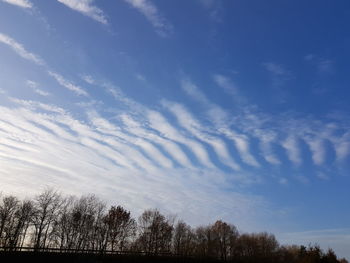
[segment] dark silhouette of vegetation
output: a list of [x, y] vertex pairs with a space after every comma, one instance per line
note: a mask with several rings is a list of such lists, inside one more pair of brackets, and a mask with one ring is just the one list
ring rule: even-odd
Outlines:
[[[127, 210], [120, 206], [112, 206], [108, 210], [106, 204], [93, 195], [89, 195], [78, 198], [73, 196], [64, 197], [55, 191], [50, 189], [36, 196], [31, 200], [20, 200], [13, 196], [0, 196], [0, 258], [14, 259], [24, 255], [34, 257], [52, 257], [53, 253], [63, 258], [68, 257], [75, 258], [75, 262], [79, 262], [78, 257], [84, 262], [98, 262], [93, 260], [96, 256], [86, 258], [86, 253], [103, 256], [106, 263], [115, 256], [119, 256], [119, 261], [129, 262], [132, 257], [134, 262], [139, 261], [165, 262], [206, 262], [225, 261], [243, 263], [257, 262], [310, 263], [347, 263], [346, 259], [338, 259], [333, 250], [323, 251], [316, 245], [307, 247], [303, 246], [280, 246], [274, 235], [267, 233], [240, 234], [234, 225], [219, 220], [210, 225], [193, 228], [181, 220], [175, 222], [174, 218], [165, 216], [156, 209], [145, 210], [136, 221]], [[142, 255], [147, 256], [142, 259], [134, 259]]]

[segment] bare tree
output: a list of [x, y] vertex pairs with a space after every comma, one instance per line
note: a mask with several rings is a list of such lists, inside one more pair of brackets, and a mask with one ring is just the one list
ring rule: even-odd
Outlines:
[[157, 254], [160, 252], [170, 252], [171, 244], [172, 237], [173, 227], [172, 223], [167, 220], [159, 211], [155, 209], [156, 210], [146, 210], [139, 218], [139, 224], [140, 234], [137, 243], [140, 249], [145, 252], [153, 254]]
[[33, 244], [36, 249], [44, 248], [48, 245], [54, 221], [56, 219], [57, 213], [59, 209], [62, 202], [61, 196], [55, 191], [51, 189], [49, 189], [35, 197], [34, 202], [34, 212], [32, 221], [34, 229], [32, 236], [32, 240]]
[[4, 246], [8, 245], [7, 242], [13, 226], [14, 222], [14, 217], [16, 212], [18, 208], [19, 201], [16, 197], [12, 196], [4, 196], [1, 201], [0, 206], [0, 246]]
[[237, 254], [239, 258], [249, 258], [250, 260], [262, 262], [268, 262], [273, 259], [277, 256], [277, 252], [279, 245], [274, 235], [263, 232], [264, 233], [244, 234], [239, 237], [237, 241]]
[[195, 246], [195, 235], [191, 227], [184, 222], [180, 220], [181, 221], [178, 221], [174, 229], [173, 242], [173, 250], [175, 254], [179, 255], [188, 256], [193, 254]]
[[235, 226], [228, 224], [227, 223], [220, 220], [218, 220], [211, 228], [214, 241], [214, 244], [216, 251], [217, 256], [222, 260], [226, 261], [228, 257], [232, 251], [232, 249], [238, 236], [238, 232]]
[[14, 215], [11, 225], [10, 229], [8, 231], [7, 244], [5, 245], [10, 247], [10, 249], [15, 249], [16, 247], [23, 246], [23, 244], [25, 240], [27, 231], [29, 227], [33, 213], [33, 205], [32, 201], [26, 200], [17, 205], [17, 209]]
[[60, 208], [54, 221], [53, 228], [52, 232], [54, 237], [53, 238], [55, 246], [61, 249], [61, 250], [70, 248], [72, 247], [73, 231], [72, 215], [73, 204], [77, 201], [76, 197], [72, 196], [70, 196], [70, 197], [62, 199], [61, 207]]
[[112, 206], [109, 210], [107, 215], [105, 216], [104, 221], [108, 228], [108, 233], [107, 242], [111, 250], [113, 251], [117, 248], [120, 252], [124, 250], [127, 243], [128, 239], [132, 238], [136, 233], [137, 224], [135, 220], [131, 217], [130, 212], [126, 211], [123, 207], [119, 206]]

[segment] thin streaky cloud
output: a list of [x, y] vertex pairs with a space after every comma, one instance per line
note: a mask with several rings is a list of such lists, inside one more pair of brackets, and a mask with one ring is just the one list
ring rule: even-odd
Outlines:
[[103, 118], [96, 112], [89, 112], [88, 115], [91, 122], [96, 128], [96, 130], [104, 134], [112, 136], [119, 140], [138, 147], [144, 151], [147, 155], [147, 157], [152, 158], [153, 162], [165, 168], [172, 168], [173, 166], [172, 161], [166, 157], [151, 143], [139, 137], [131, 136], [122, 131], [119, 127], [107, 120]]
[[202, 124], [196, 119], [192, 115], [183, 105], [176, 103], [168, 102], [163, 100], [163, 105], [171, 111], [175, 116], [182, 127], [188, 131], [199, 140], [211, 146], [214, 150], [222, 163], [235, 170], [239, 170], [240, 168], [239, 166], [233, 159], [230, 155], [226, 145], [223, 140], [206, 132]]
[[305, 142], [309, 145], [310, 150], [312, 154], [312, 159], [315, 165], [322, 165], [325, 159], [326, 152], [324, 147], [323, 142], [321, 139], [311, 139], [309, 138], [305, 139], [304, 137]]
[[247, 164], [252, 165], [250, 166], [260, 167], [259, 163], [257, 161], [254, 157], [250, 152], [249, 147], [249, 141], [247, 136], [241, 134], [237, 134], [237, 133], [229, 129], [225, 128], [219, 130], [221, 131], [221, 132], [234, 142], [242, 160]]
[[26, 83], [27, 86], [31, 88], [34, 92], [42, 96], [49, 96], [50, 94], [50, 93], [38, 88], [39, 84], [35, 82], [30, 80], [27, 80]]
[[205, 167], [211, 168], [215, 167], [209, 157], [208, 153], [203, 145], [181, 134], [181, 132], [173, 127], [165, 118], [162, 114], [156, 111], [150, 110], [148, 114], [148, 118], [150, 123], [150, 127], [158, 131], [161, 136], [180, 143], [187, 147], [193, 152], [199, 162]]
[[50, 112], [51, 113], [55, 113], [66, 114], [66, 112], [63, 108], [52, 105], [39, 102], [35, 101], [27, 100], [21, 100], [16, 98], [10, 97], [9, 96], [9, 100], [17, 104], [26, 108], [33, 109], [39, 109]]
[[93, 4], [95, 0], [56, 0], [59, 2], [74, 10], [83, 14], [93, 19], [98, 22], [102, 23], [103, 24], [108, 24], [108, 21], [106, 16], [102, 10]]
[[222, 2], [219, 0], [198, 0], [198, 1], [202, 7], [209, 11], [209, 14], [212, 19], [216, 22], [223, 22], [221, 12], [222, 14]]
[[87, 92], [80, 87], [76, 85], [75, 85], [64, 78], [64, 77], [57, 73], [56, 72], [48, 71], [48, 74], [54, 78], [60, 85], [68, 89], [69, 90], [73, 91], [75, 93], [80, 96], [89, 96]]
[[217, 85], [222, 88], [225, 92], [233, 96], [239, 95], [238, 94], [238, 89], [236, 85], [228, 78], [220, 74], [216, 74], [212, 76]]
[[[74, 118], [67, 113], [58, 113], [43, 114], [25, 105], [35, 105], [35, 103], [29, 102], [27, 104], [23, 102], [23, 106], [14, 108], [0, 107], [2, 113], [0, 117], [1, 126], [5, 131], [0, 130], [1, 135], [0, 154], [2, 181], [9, 185], [9, 190], [27, 189], [26, 193], [42, 186], [47, 179], [52, 186], [59, 186], [65, 191], [75, 191], [94, 192], [100, 194], [111, 194], [110, 199], [113, 200], [117, 198], [121, 203], [133, 202], [133, 208], [141, 211], [146, 207], [155, 206], [160, 208], [165, 207], [159, 200], [169, 200], [166, 205], [181, 215], [183, 205], [188, 206], [192, 214], [186, 216], [198, 224], [204, 223], [210, 219], [202, 215], [215, 214], [223, 218], [229, 217], [223, 211], [234, 213], [236, 219], [244, 225], [246, 219], [239, 219], [244, 215], [258, 212], [256, 208], [261, 207], [261, 202], [255, 197], [246, 196], [232, 192], [228, 196], [221, 193], [218, 187], [225, 182], [220, 178], [224, 175], [218, 171], [211, 173], [208, 169], [200, 170], [194, 168], [160, 169], [144, 166], [140, 170], [135, 167], [134, 152], [129, 152], [128, 147], [119, 146], [117, 151], [110, 136], [103, 135], [93, 127]], [[12, 181], [10, 174], [23, 174], [27, 175], [21, 180]], [[20, 147], [15, 148], [11, 147], [16, 144]], [[193, 200], [190, 204], [185, 200]], [[54, 104], [48, 107], [55, 108]], [[107, 148], [107, 144], [112, 146]]]
[[148, 21], [150, 22], [155, 29], [158, 34], [164, 37], [168, 36], [171, 32], [172, 28], [172, 26], [160, 13], [158, 9], [151, 1], [147, 0], [123, 0], [126, 2], [136, 9], [145, 16]]
[[293, 136], [288, 136], [286, 140], [284, 140], [281, 144], [282, 147], [285, 148], [287, 155], [290, 161], [296, 165], [300, 165], [302, 162], [302, 160], [300, 156], [300, 149], [298, 145], [297, 139]]
[[36, 88], [34, 89], [33, 89], [35, 93], [36, 93], [42, 96], [48, 96], [51, 94], [43, 90]]
[[274, 63], [275, 62], [267, 62], [262, 64], [266, 70], [275, 75], [281, 76], [285, 76], [290, 75], [290, 71], [286, 70], [282, 65]]
[[144, 128], [141, 124], [133, 119], [131, 115], [122, 114], [120, 117], [121, 121], [122, 121], [127, 132], [136, 136], [152, 142], [158, 145], [177, 162], [184, 167], [193, 167], [190, 161], [186, 155], [179, 146], [175, 143], [171, 141], [159, 136], [149, 129]]
[[22, 8], [29, 9], [33, 7], [33, 4], [28, 0], [2, 0], [3, 2], [17, 6]]
[[326, 59], [321, 59], [318, 64], [318, 70], [322, 73], [333, 73], [334, 71], [334, 62], [332, 60]]
[[350, 143], [348, 138], [348, 140], [344, 140], [340, 139], [342, 140], [336, 140], [335, 144], [334, 142], [334, 147], [336, 155], [336, 160], [339, 161], [345, 160], [345, 159], [350, 153]]
[[93, 83], [94, 85], [96, 81], [95, 80], [91, 75], [82, 75], [81, 77], [86, 83], [87, 81], [87, 83], [92, 85]]
[[0, 33], [0, 43], [2, 43], [8, 46], [20, 56], [23, 58], [33, 62], [38, 65], [45, 65], [45, 62], [37, 55], [30, 52], [25, 49], [23, 45], [19, 43], [12, 38], [4, 34]]
[[161, 148], [179, 164], [184, 167], [193, 168], [193, 165], [187, 156], [177, 143], [167, 138], [161, 136], [152, 128], [144, 124], [148, 123], [148, 118], [147, 113], [149, 112], [149, 108], [127, 97], [121, 90], [121, 89], [108, 82], [101, 82], [92, 77], [94, 83], [104, 89], [105, 91], [113, 96], [115, 100], [131, 109], [137, 116], [137, 120], [132, 116], [128, 114], [123, 114], [116, 117], [119, 120], [124, 124], [124, 129], [130, 134], [135, 136], [146, 140], [153, 143]]
[[191, 80], [184, 78], [181, 81], [181, 88], [190, 96], [202, 103], [209, 103], [208, 99], [207, 98], [197, 86]]
[[[215, 126], [216, 130], [219, 134], [223, 135], [232, 140], [233, 140], [241, 156], [242, 160], [250, 165], [258, 167], [259, 165], [255, 158], [249, 153], [249, 149], [248, 142], [244, 140], [242, 136], [236, 136], [234, 132], [229, 128], [229, 123], [228, 119], [230, 114], [219, 106], [215, 104], [210, 102], [203, 92], [199, 89], [200, 88], [188, 79], [181, 79], [181, 85], [182, 89], [189, 95], [204, 105], [207, 109], [207, 113], [210, 120]], [[226, 88], [233, 88], [231, 83], [229, 79], [223, 76], [216, 75], [214, 78], [218, 85], [222, 85]], [[234, 94], [237, 94], [236, 89]], [[237, 164], [237, 168], [239, 167]]]

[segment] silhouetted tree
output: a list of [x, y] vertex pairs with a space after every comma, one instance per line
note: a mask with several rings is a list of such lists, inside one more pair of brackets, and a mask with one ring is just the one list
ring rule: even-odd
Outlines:
[[139, 229], [140, 233], [137, 241], [137, 246], [143, 251], [156, 255], [160, 252], [170, 252], [172, 236], [173, 229], [173, 225], [159, 211], [155, 209], [156, 210], [145, 210], [139, 218]]
[[10, 247], [10, 249], [14, 249], [17, 247], [22, 246], [25, 240], [26, 234], [30, 224], [33, 213], [33, 203], [30, 201], [26, 200], [19, 203], [12, 219], [11, 224], [8, 229], [7, 232], [6, 238], [5, 245], [6, 246]]
[[35, 248], [37, 249], [41, 248], [45, 248], [48, 244], [50, 240], [51, 231], [54, 224], [54, 220], [56, 219], [58, 211], [62, 202], [61, 196], [55, 191], [51, 189], [49, 189], [35, 197], [34, 202], [34, 211], [32, 219], [34, 230], [32, 234], [32, 242]]
[[0, 245], [2, 246], [6, 246], [7, 244], [8, 237], [11, 230], [14, 218], [15, 213], [18, 208], [19, 201], [16, 197], [12, 196], [5, 196], [1, 199], [0, 208]]
[[219, 220], [211, 227], [211, 231], [213, 236], [213, 242], [217, 257], [218, 257], [222, 260], [227, 260], [231, 253], [234, 248], [237, 239], [239, 234], [235, 226], [228, 224], [227, 223], [220, 220]]
[[173, 242], [173, 250], [175, 254], [179, 255], [188, 256], [193, 254], [195, 247], [195, 235], [193, 231], [189, 225], [182, 221], [179, 221], [176, 225], [174, 229]]
[[284, 263], [348, 263], [346, 259], [339, 259], [331, 248], [325, 253], [318, 245], [300, 246], [279, 246], [275, 236], [266, 232], [247, 234], [239, 234], [235, 226], [219, 220], [213, 224], [193, 229], [183, 221], [178, 221], [174, 228], [174, 220], [161, 214], [157, 209], [145, 210], [138, 219], [138, 225], [129, 212], [120, 206], [112, 206], [107, 211], [105, 203], [93, 195], [88, 195], [77, 198], [73, 196], [65, 198], [53, 190], [49, 189], [34, 197], [34, 199], [21, 201], [13, 196], [0, 196], [0, 249], [14, 250], [26, 243], [36, 250], [47, 248], [58, 248], [63, 251], [72, 249], [76, 251], [87, 250], [93, 250], [104, 254], [107, 250], [118, 251], [130, 250], [157, 255], [164, 253], [171, 253], [184, 256], [192, 256], [203, 259], [227, 261], [238, 263], [265, 263], [269, 262]]
[[135, 236], [137, 227], [136, 221], [131, 217], [130, 212], [125, 210], [122, 206], [112, 206], [103, 220], [107, 226], [107, 233], [106, 246], [108, 245], [113, 252], [116, 248], [120, 251], [123, 251], [127, 245], [128, 241]]

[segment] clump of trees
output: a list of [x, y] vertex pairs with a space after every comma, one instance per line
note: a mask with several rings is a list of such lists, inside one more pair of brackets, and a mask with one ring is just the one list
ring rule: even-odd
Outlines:
[[250, 234], [246, 233], [240, 234], [234, 225], [218, 220], [213, 224], [193, 228], [181, 220], [175, 221], [174, 217], [168, 217], [162, 214], [156, 209], [145, 210], [136, 221], [128, 211], [120, 206], [112, 206], [108, 208], [105, 203], [92, 194], [78, 198], [74, 196], [65, 197], [51, 189], [36, 196], [31, 200], [20, 200], [14, 196], [0, 196], [0, 249], [5, 250], [20, 250], [24, 247], [31, 247], [37, 251], [54, 248], [60, 251], [80, 251], [119, 252], [142, 253], [152, 255], [162, 255], [166, 254], [187, 257], [246, 263], [254, 262], [313, 263], [347, 263], [346, 259], [338, 259], [333, 250], [322, 251], [319, 246], [281, 246], [273, 235], [265, 232]]

